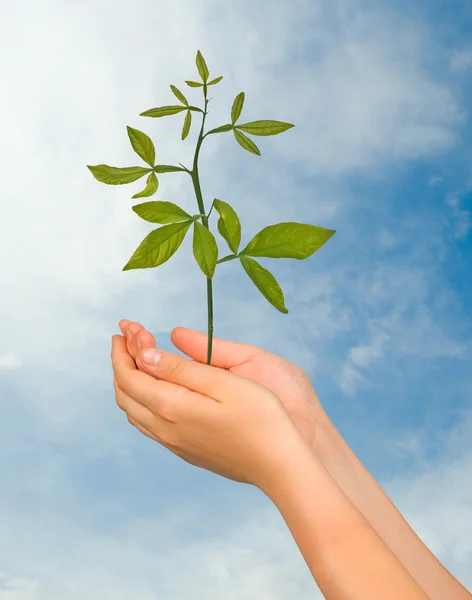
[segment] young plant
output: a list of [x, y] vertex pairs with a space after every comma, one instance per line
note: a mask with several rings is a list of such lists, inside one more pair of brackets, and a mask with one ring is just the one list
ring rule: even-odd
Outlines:
[[[156, 164], [155, 149], [152, 140], [144, 133], [128, 126], [127, 131], [132, 147], [146, 165], [120, 168], [102, 164], [88, 167], [98, 181], [112, 185], [119, 185], [133, 182], [147, 175], [145, 188], [131, 198], [141, 198], [153, 196], [158, 188], [158, 174], [182, 172], [190, 176], [194, 187], [199, 213], [192, 216], [175, 204], [165, 201], [148, 201], [132, 207], [136, 214], [146, 221], [163, 225], [147, 235], [122, 270], [152, 268], [164, 264], [178, 249], [193, 224], [193, 251], [196, 261], [207, 280], [208, 338], [207, 365], [211, 363], [213, 328], [213, 307], [212, 280], [217, 265], [238, 258], [246, 273], [269, 303], [282, 313], [287, 314], [283, 292], [273, 275], [256, 261], [258, 257], [306, 259], [322, 247], [336, 231], [308, 224], [285, 222], [267, 226], [254, 236], [243, 250], [239, 250], [241, 239], [241, 224], [236, 212], [228, 203], [215, 198], [208, 214], [206, 214], [199, 177], [198, 162], [200, 150], [204, 139], [213, 134], [232, 132], [235, 139], [245, 150], [260, 156], [260, 150], [248, 135], [259, 136], [277, 135], [295, 126], [275, 120], [260, 120], [238, 124], [245, 98], [244, 92], [239, 93], [234, 100], [231, 111], [231, 122], [205, 132], [205, 124], [208, 113], [208, 88], [222, 81], [222, 75], [209, 81], [209, 69], [199, 50], [196, 56], [196, 65], [202, 82], [185, 81], [190, 88], [202, 88], [204, 101], [203, 109], [190, 104], [182, 92], [172, 84], [170, 88], [181, 104], [153, 108], [144, 112], [140, 116], [158, 118], [185, 112], [181, 137], [183, 141], [189, 134], [192, 123], [192, 113], [203, 114], [191, 169], [184, 166], [162, 165]], [[208, 220], [214, 207], [219, 214], [217, 227], [232, 253], [219, 260], [216, 240], [210, 230]]]

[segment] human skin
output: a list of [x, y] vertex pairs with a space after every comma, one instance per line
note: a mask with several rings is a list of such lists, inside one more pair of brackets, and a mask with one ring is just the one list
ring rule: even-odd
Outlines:
[[[125, 337], [114, 335], [112, 339], [112, 361], [116, 402], [126, 414], [130, 423], [189, 463], [230, 479], [254, 485], [263, 491], [276, 505], [290, 530], [316, 582], [327, 600], [395, 600], [399, 598], [411, 600], [428, 600], [428, 597], [368, 522], [336, 484], [312, 452], [298, 431], [279, 398], [265, 386], [223, 369], [193, 361], [161, 350], [159, 364], [145, 364], [146, 355], [141, 350], [134, 361], [128, 352]], [[137, 369], [137, 363], [146, 369]]]
[[[383, 541], [398, 558], [411, 575], [432, 600], [470, 600], [472, 596], [447, 570], [418, 537], [386, 494], [346, 443], [331, 421], [321, 405], [307, 375], [298, 367], [276, 355], [257, 347], [214, 338], [212, 364], [261, 384], [276, 394], [283, 404], [298, 431], [316, 457], [339, 487], [375, 530]], [[179, 327], [172, 331], [171, 338], [175, 346], [182, 352], [194, 360], [202, 363], [206, 362], [206, 334]], [[135, 360], [139, 351], [138, 340], [143, 348], [156, 346], [156, 339], [138, 323], [122, 320], [119, 325], [124, 334], [129, 326], [134, 334], [127, 342], [128, 352]]]

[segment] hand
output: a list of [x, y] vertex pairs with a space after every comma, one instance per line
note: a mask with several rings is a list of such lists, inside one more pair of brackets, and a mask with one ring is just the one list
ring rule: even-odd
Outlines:
[[[280, 399], [301, 436], [314, 452], [317, 440], [317, 432], [321, 421], [329, 419], [320, 403], [308, 377], [303, 370], [286, 360], [270, 352], [253, 345], [236, 343], [213, 337], [213, 348], [211, 364], [229, 371], [234, 374], [242, 376], [262, 385], [272, 391]], [[171, 332], [171, 340], [176, 348], [194, 360], [206, 364], [207, 356], [207, 335], [187, 328], [177, 327]], [[126, 320], [122, 320], [119, 327], [125, 336], [127, 327], [130, 327], [134, 335], [127, 342], [128, 353], [135, 359], [139, 350], [137, 346], [138, 339], [143, 347], [156, 347], [155, 337], [139, 324]]]
[[300, 453], [309, 451], [293, 424], [283, 405], [274, 393], [257, 383], [219, 368], [194, 361], [162, 350], [158, 365], [146, 365], [143, 361], [143, 350], [136, 355], [136, 363], [127, 351], [126, 341], [122, 336], [114, 335], [112, 339], [112, 361], [117, 405], [127, 413], [128, 421], [144, 434], [157, 441], [187, 462], [233, 480], [252, 484], [266, 492], [275, 488], [280, 475], [293, 467]]

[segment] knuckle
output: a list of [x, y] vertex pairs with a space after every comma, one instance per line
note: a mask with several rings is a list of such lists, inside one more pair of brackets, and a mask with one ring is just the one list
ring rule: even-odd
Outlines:
[[119, 408], [124, 411], [126, 411], [126, 400], [125, 396], [121, 393], [117, 393], [116, 396], [116, 403]]
[[177, 414], [177, 410], [176, 403], [172, 401], [172, 399], [167, 397], [159, 402], [159, 414], [164, 420], [172, 422], [176, 422]]
[[178, 455], [179, 451], [179, 440], [177, 435], [175, 431], [171, 428], [166, 428], [162, 431], [161, 436], [162, 441], [165, 445], [167, 447], [173, 452]]
[[129, 392], [131, 388], [130, 389], [130, 384], [128, 379], [125, 375], [119, 374], [121, 375], [116, 376], [116, 382], [119, 389], [119, 390], [128, 395], [130, 395]]
[[167, 369], [170, 377], [174, 379], [179, 379], [185, 371], [185, 364], [183, 361], [176, 359], [171, 359], [168, 365]]

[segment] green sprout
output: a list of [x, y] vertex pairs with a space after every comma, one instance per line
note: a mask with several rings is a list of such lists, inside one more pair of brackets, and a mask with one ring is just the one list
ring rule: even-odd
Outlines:
[[[199, 179], [198, 160], [203, 140], [209, 135], [232, 131], [235, 139], [245, 150], [260, 156], [260, 150], [246, 134], [257, 136], [277, 135], [292, 128], [293, 124], [272, 120], [259, 120], [237, 125], [246, 98], [244, 92], [239, 93], [234, 100], [231, 111], [231, 122], [206, 132], [205, 124], [208, 113], [208, 87], [222, 81], [222, 76], [209, 81], [209, 70], [200, 50], [196, 56], [196, 65], [202, 82], [185, 81], [190, 88], [203, 87], [204, 109], [191, 105], [179, 89], [171, 84], [171, 90], [181, 104], [158, 107], [143, 112], [140, 116], [157, 118], [186, 112], [181, 137], [185, 141], [191, 128], [193, 111], [202, 114], [201, 126], [196, 145], [192, 170], [181, 164], [177, 166], [156, 164], [155, 148], [151, 139], [144, 133], [128, 126], [127, 131], [132, 147], [146, 165], [121, 168], [101, 164], [87, 167], [98, 181], [111, 185], [128, 184], [148, 175], [145, 188], [131, 198], [151, 197], [158, 189], [159, 184], [157, 174], [182, 172], [191, 176], [199, 212], [192, 216], [175, 204], [165, 201], [148, 201], [131, 207], [135, 213], [146, 221], [163, 225], [146, 236], [122, 270], [154, 268], [168, 261], [181, 245], [189, 229], [193, 224], [193, 251], [196, 261], [207, 280], [208, 338], [207, 365], [211, 363], [213, 330], [213, 303], [212, 280], [217, 264], [238, 259], [249, 277], [269, 303], [282, 313], [287, 314], [283, 292], [273, 275], [254, 259], [259, 257], [305, 259], [311, 256], [331, 238], [335, 230], [294, 222], [286, 222], [267, 226], [254, 236], [244, 249], [239, 251], [241, 239], [241, 224], [236, 212], [228, 203], [215, 198], [207, 215], [206, 213]], [[217, 228], [232, 253], [218, 260], [218, 247], [214, 236], [210, 230], [208, 220], [214, 207], [219, 214]]]

